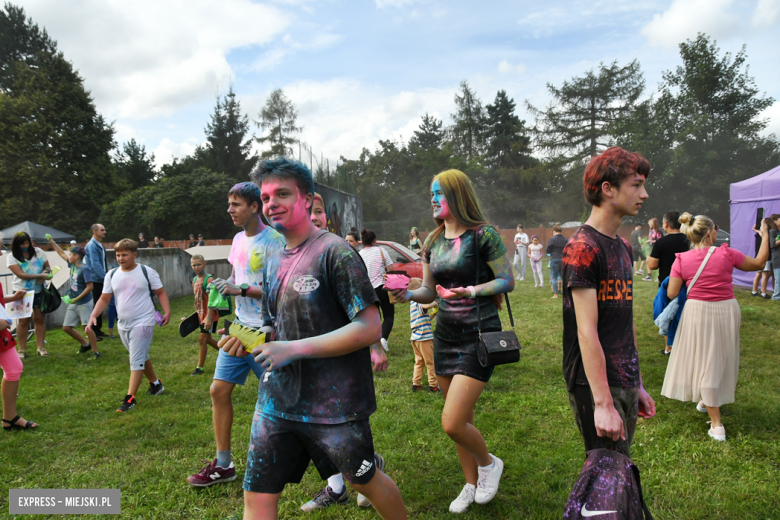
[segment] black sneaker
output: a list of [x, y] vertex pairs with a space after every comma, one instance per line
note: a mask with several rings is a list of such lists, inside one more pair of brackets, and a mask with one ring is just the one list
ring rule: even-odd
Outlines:
[[346, 505], [349, 500], [349, 494], [346, 485], [340, 494], [335, 493], [329, 485], [319, 491], [313, 499], [301, 506], [301, 510], [305, 512], [313, 511], [317, 509], [322, 509], [334, 505]]
[[101, 358], [101, 354], [99, 352], [95, 352], [94, 355], [89, 356], [88, 360], [97, 360]]
[[81, 346], [78, 353], [81, 354], [88, 352], [91, 350], [91, 346], [88, 344], [89, 345]]
[[767, 299], [771, 299], [772, 297], [772, 295], [768, 293], [764, 294], [761, 294], [762, 298]]
[[751, 292], [751, 296], [755, 296], [753, 297], [759, 296], [759, 293], [757, 292]]
[[164, 390], [161, 379], [157, 384], [149, 383], [149, 389], [146, 394], [147, 395], [154, 395], [154, 396], [162, 394]]
[[189, 375], [192, 376], [204, 375], [204, 370], [201, 368], [197, 368]]
[[671, 353], [671, 351], [666, 351], [668, 350], [664, 349], [660, 351], [662, 355], [669, 356]]
[[135, 406], [136, 402], [135, 397], [131, 395], [127, 395], [120, 406], [115, 412], [126, 412], [130, 410]]
[[433, 393], [441, 393], [440, 387], [439, 386], [433, 387], [429, 386], [428, 388], [428, 392]]
[[96, 336], [96, 342], [98, 342], [102, 341], [105, 336]]
[[412, 385], [411, 389], [413, 393], [421, 390], [422, 388], [422, 386], [420, 385]]

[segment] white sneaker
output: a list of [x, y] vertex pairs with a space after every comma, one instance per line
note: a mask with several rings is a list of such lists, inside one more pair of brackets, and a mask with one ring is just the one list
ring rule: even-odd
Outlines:
[[389, 351], [388, 343], [387, 339], [383, 338], [381, 338], [381, 344], [383, 348], [385, 351]]
[[709, 436], [715, 440], [720, 441], [726, 441], [725, 427], [722, 425], [718, 427], [712, 427], [711, 420], [707, 422], [711, 425], [708, 432]]
[[645, 274], [643, 270], [639, 269], [640, 270], [635, 271], [635, 274], [642, 275], [644, 275]]
[[521, 282], [524, 281], [524, 277], [520, 277], [519, 279]]
[[478, 468], [478, 480], [477, 489], [475, 495], [475, 502], [479, 504], [485, 504], [491, 501], [497, 493], [504, 466], [503, 461], [494, 455], [490, 454], [494, 464], [493, 468], [489, 469]]
[[466, 484], [463, 488], [459, 496], [455, 500], [451, 502], [449, 509], [450, 513], [460, 514], [465, 513], [474, 501], [475, 497], [476, 487], [471, 484]]
[[702, 400], [697, 403], [696, 410], [702, 413], [707, 413], [707, 409]]

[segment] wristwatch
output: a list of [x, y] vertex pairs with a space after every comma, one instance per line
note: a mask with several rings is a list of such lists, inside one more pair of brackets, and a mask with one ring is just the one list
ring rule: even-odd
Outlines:
[[246, 297], [247, 296], [247, 292], [249, 288], [249, 285], [246, 283], [244, 283], [239, 286], [241, 289], [241, 295], [242, 297]]

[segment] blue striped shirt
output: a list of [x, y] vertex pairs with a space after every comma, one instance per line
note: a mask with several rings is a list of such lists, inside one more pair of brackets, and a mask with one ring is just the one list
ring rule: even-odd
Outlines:
[[418, 302], [410, 301], [410, 323], [412, 331], [410, 341], [418, 341], [433, 340], [433, 335], [432, 331], [431, 318]]

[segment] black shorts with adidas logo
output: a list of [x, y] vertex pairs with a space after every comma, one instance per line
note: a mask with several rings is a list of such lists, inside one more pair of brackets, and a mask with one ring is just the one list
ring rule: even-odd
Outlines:
[[323, 480], [337, 473], [342, 473], [344, 478], [352, 484], [364, 485], [370, 482], [375, 473], [374, 450], [372, 434], [368, 419], [335, 424], [320, 424], [292, 421], [268, 415], [255, 411], [251, 432], [248, 457], [243, 487], [247, 491], [272, 494], [280, 493], [287, 483], [299, 483], [311, 460], [314, 464]]

